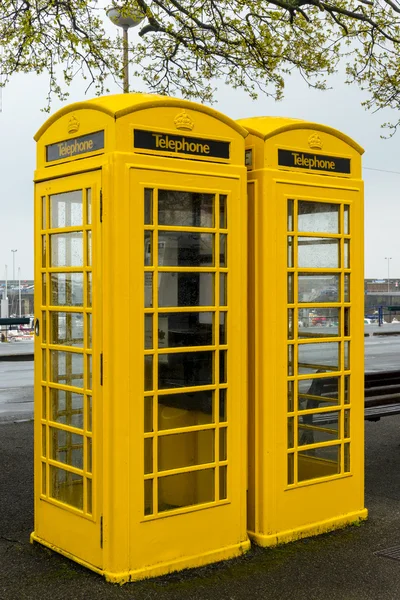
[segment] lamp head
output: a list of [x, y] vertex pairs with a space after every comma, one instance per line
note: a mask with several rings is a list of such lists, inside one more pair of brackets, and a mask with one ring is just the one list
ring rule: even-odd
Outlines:
[[136, 26], [141, 23], [144, 19], [146, 15], [139, 9], [130, 9], [126, 11], [118, 8], [112, 8], [108, 10], [107, 9], [106, 14], [113, 24], [123, 28], [124, 29], [128, 29]]

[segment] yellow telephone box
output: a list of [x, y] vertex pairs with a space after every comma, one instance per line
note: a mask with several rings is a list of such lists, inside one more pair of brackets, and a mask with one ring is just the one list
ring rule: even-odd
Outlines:
[[243, 164], [245, 129], [212, 109], [190, 102], [150, 95], [129, 94], [104, 97], [67, 106], [48, 119], [37, 134], [37, 168], [35, 175], [35, 527], [31, 538], [104, 575], [108, 580], [122, 582], [216, 561], [237, 555], [248, 548], [245, 501], [247, 380], [246, 235], [247, 221], [246, 170]]
[[364, 505], [363, 432], [364, 421], [363, 300], [363, 184], [361, 178], [361, 147], [345, 135], [328, 127], [292, 119], [260, 117], [238, 120], [250, 133], [246, 140], [246, 162], [248, 170], [249, 230], [249, 468], [248, 521], [249, 535], [258, 544], [267, 546], [326, 531], [367, 517]]

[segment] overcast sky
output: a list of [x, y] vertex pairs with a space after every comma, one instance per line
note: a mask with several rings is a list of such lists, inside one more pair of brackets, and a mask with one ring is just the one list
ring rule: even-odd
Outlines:
[[[365, 150], [363, 157], [363, 174], [365, 182], [365, 276], [369, 278], [386, 278], [388, 274], [388, 262], [384, 257], [390, 257], [390, 277], [400, 278], [400, 132], [391, 139], [382, 141], [380, 123], [398, 117], [389, 111], [373, 115], [362, 108], [360, 104], [364, 97], [357, 87], [344, 85], [340, 76], [331, 79], [332, 91], [320, 92], [309, 89], [301, 79], [294, 75], [287, 83], [285, 100], [278, 103], [265, 97], [253, 102], [243, 93], [231, 90], [221, 85], [217, 95], [218, 103], [213, 107], [234, 119], [262, 115], [276, 115], [304, 119], [325, 124], [341, 130], [360, 144]], [[2, 93], [2, 111], [0, 115], [0, 179], [1, 183], [0, 244], [0, 280], [4, 277], [5, 265], [8, 265], [8, 279], [13, 278], [13, 254], [11, 250], [15, 250], [15, 277], [20, 266], [21, 279], [33, 279], [33, 173], [35, 166], [35, 144], [33, 136], [48, 116], [40, 110], [44, 106], [47, 89], [47, 78], [33, 75], [21, 75], [15, 77]], [[83, 82], [78, 80], [71, 85], [69, 103], [93, 97], [91, 90], [85, 97]], [[52, 113], [62, 106], [58, 101], [54, 101]], [[115, 84], [112, 94], [120, 91]]]

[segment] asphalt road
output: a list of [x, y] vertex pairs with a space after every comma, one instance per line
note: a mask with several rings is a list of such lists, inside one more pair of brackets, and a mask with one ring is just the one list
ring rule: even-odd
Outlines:
[[[0, 361], [0, 421], [11, 420], [9, 421], [29, 419], [33, 417], [33, 376], [34, 362], [4, 362]], [[372, 334], [376, 332], [400, 331], [400, 325], [385, 325], [381, 327], [374, 325], [366, 325], [365, 332], [370, 334], [365, 340], [365, 372], [392, 370], [400, 370], [400, 335], [382, 337]], [[336, 359], [334, 352], [328, 351], [321, 353], [321, 347], [316, 348], [311, 346], [305, 349], [303, 356], [309, 363], [327, 361], [334, 364]], [[33, 352], [33, 342], [14, 342], [16, 343], [0, 344], [0, 354], [22, 353]], [[318, 330], [321, 334], [321, 328], [311, 328]]]

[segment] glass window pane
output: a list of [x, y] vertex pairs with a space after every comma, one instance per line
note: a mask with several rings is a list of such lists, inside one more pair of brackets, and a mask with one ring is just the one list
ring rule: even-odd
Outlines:
[[53, 344], [65, 345], [77, 347], [83, 347], [83, 333], [84, 329], [83, 324], [83, 313], [50, 312], [50, 343]]
[[219, 418], [220, 422], [226, 422], [227, 420], [227, 390], [225, 389], [220, 389], [219, 394]]
[[50, 496], [55, 499], [63, 503], [74, 507], [83, 511], [83, 477], [74, 473], [50, 465], [49, 470], [50, 478]]
[[346, 205], [344, 205], [344, 229], [343, 233], [345, 234], [349, 234], [350, 232], [350, 221], [349, 216], [350, 218], [350, 206]]
[[210, 351], [201, 351], [197, 352], [173, 353], [159, 355], [158, 380], [158, 385], [159, 389], [187, 387], [202, 385], [209, 385], [214, 383], [214, 377], [213, 360], [214, 352]]
[[187, 232], [183, 231], [170, 232], [160, 231], [158, 236], [159, 240], [158, 247], [158, 266], [193, 266], [197, 267], [214, 266], [214, 234], [208, 233]]
[[227, 499], [227, 466], [221, 466], [219, 469], [219, 499], [222, 500]]
[[87, 347], [90, 348], [92, 347], [92, 315], [91, 313], [87, 313], [86, 317], [87, 321]]
[[289, 449], [294, 447], [294, 417], [289, 417], [288, 420], [288, 439], [287, 446]]
[[46, 198], [44, 195], [42, 198], [42, 228], [43, 230], [46, 229], [46, 221], [47, 223], [46, 214]]
[[46, 266], [46, 235], [43, 235], [42, 238], [42, 267], [45, 268]]
[[321, 337], [337, 337], [340, 332], [340, 321], [339, 323], [340, 310], [337, 308], [310, 307], [303, 309], [299, 309], [298, 314], [298, 335], [300, 338]]
[[220, 324], [219, 337], [219, 341], [220, 345], [227, 344], [227, 313], [225, 312], [220, 312]]
[[220, 266], [222, 267], [226, 267], [228, 266], [227, 261], [227, 235], [225, 234], [220, 234]]
[[158, 346], [160, 349], [169, 347], [200, 346], [212, 345], [214, 342], [214, 328], [213, 326], [214, 314], [210, 312], [185, 312], [183, 313], [159, 313], [158, 318]]
[[145, 391], [149, 391], [153, 389], [153, 355], [149, 355], [144, 357], [145, 361], [145, 382], [144, 389]]
[[288, 381], [288, 413], [293, 412], [294, 408], [294, 382], [292, 381]]
[[288, 485], [290, 485], [294, 483], [294, 454], [290, 453], [289, 455], [288, 453]]
[[92, 307], [92, 274], [93, 273], [89, 272], [87, 274], [87, 305], [88, 307]]
[[42, 305], [46, 305], [47, 303], [46, 284], [46, 273], [43, 273], [42, 276]]
[[288, 347], [288, 376], [293, 376], [294, 374], [294, 348], [292, 344], [291, 343]]
[[227, 195], [220, 194], [219, 198], [220, 208], [220, 221], [219, 226], [222, 230], [227, 228]]
[[153, 266], [153, 232], [151, 231], [145, 231], [144, 234], [144, 266]]
[[350, 410], [345, 410], [344, 413], [344, 437], [346, 438], [350, 437]]
[[42, 343], [46, 343], [47, 341], [47, 313], [46, 311], [42, 311], [42, 335]]
[[344, 472], [350, 472], [351, 468], [350, 461], [350, 443], [346, 443], [345, 445], [344, 443]]
[[87, 470], [90, 474], [92, 471], [92, 462], [93, 464], [92, 455], [92, 438], [88, 437], [86, 437], [87, 453]]
[[345, 239], [344, 242], [344, 248], [343, 267], [346, 269], [350, 268], [350, 240]]
[[83, 430], [83, 415], [84, 399], [83, 395], [64, 390], [50, 388], [50, 419], [55, 422], [78, 428]]
[[50, 245], [51, 251], [50, 255], [51, 261], [51, 266], [55, 267], [70, 266], [83, 266], [84, 262], [83, 257], [83, 232], [70, 232], [50, 235]]
[[92, 397], [88, 395], [87, 398], [87, 423], [86, 427], [88, 431], [92, 431]]
[[319, 373], [327, 371], [334, 371], [339, 369], [339, 343], [312, 343], [310, 344], [299, 344], [298, 349], [298, 364], [299, 374], [312, 373]]
[[56, 383], [79, 387], [83, 387], [83, 356], [84, 355], [70, 352], [63, 352], [52, 350], [50, 352], [51, 367], [50, 372], [50, 381]]
[[350, 366], [350, 342], [346, 341], [344, 343], [344, 367], [343, 365], [344, 370], [349, 370]]
[[349, 404], [350, 402], [350, 375], [345, 375], [344, 378], [344, 402], [345, 404]]
[[219, 382], [222, 383], [227, 383], [227, 352], [228, 351], [224, 350], [219, 352], [219, 357], [220, 361], [219, 366]]
[[93, 496], [92, 483], [92, 479], [88, 478], [87, 479], [87, 512], [88, 514], [92, 514], [93, 510]]
[[224, 427], [219, 429], [219, 461], [223, 461], [227, 460], [227, 429], [228, 428]]
[[144, 441], [144, 474], [149, 474], [153, 472], [153, 438], [145, 438]]
[[312, 232], [339, 233], [339, 213], [340, 205], [330, 203], [307, 201], [298, 201], [298, 231], [307, 232]]
[[198, 306], [214, 306], [214, 275], [210, 273], [200, 273], [164, 272], [159, 274], [159, 307]]
[[153, 223], [153, 190], [148, 188], [146, 188], [144, 192], [144, 223], [149, 225]]
[[299, 380], [298, 385], [298, 410], [305, 410], [314, 409], [319, 407], [334, 406], [339, 404], [340, 377], [325, 377], [323, 378], [316, 378], [304, 380]]
[[205, 469], [203, 470], [166, 476], [158, 479], [158, 512], [164, 512], [174, 510], [188, 506], [196, 505], [215, 501], [215, 492], [214, 469]]
[[339, 268], [339, 240], [330, 238], [304, 237], [298, 237], [298, 268]]
[[183, 433], [159, 436], [158, 439], [158, 467], [159, 471], [163, 471], [198, 465], [213, 462], [215, 457], [214, 444], [215, 435], [213, 430], [203, 430]]
[[154, 431], [153, 430], [153, 397], [149, 396], [151, 397], [145, 397], [144, 400], [144, 431], [145, 433]]
[[291, 304], [294, 302], [294, 275], [291, 273], [289, 273], [288, 276], [288, 303]]
[[83, 469], [83, 437], [84, 436], [60, 429], [49, 427], [50, 437], [50, 458], [56, 461], [81, 469]]
[[153, 349], [153, 315], [151, 314], [145, 314], [145, 336], [144, 345], [145, 349]]
[[90, 266], [92, 265], [92, 233], [93, 232], [89, 231], [87, 233], [87, 265]]
[[220, 303], [219, 301], [220, 306], [227, 306], [227, 273], [220, 273]]
[[294, 266], [294, 251], [293, 253], [294, 245], [294, 239], [291, 235], [287, 238], [288, 240], [287, 242], [288, 246], [288, 250], [287, 267], [289, 268], [293, 268]]
[[92, 222], [92, 205], [91, 196], [92, 196], [91, 192], [92, 192], [91, 188], [87, 188], [86, 190], [87, 198], [87, 223], [89, 226]]
[[57, 228], [73, 226], [81, 226], [83, 223], [82, 200], [82, 190], [75, 190], [77, 191], [66, 192], [58, 194], [54, 194], [50, 196], [50, 210], [51, 228]]
[[339, 439], [339, 412], [335, 411], [330, 413], [322, 413], [302, 415], [298, 417], [298, 445], [301, 446], [311, 444], [327, 442]]
[[153, 479], [149, 479], [144, 481], [144, 513], [145, 515], [149, 515], [153, 514]]
[[298, 453], [298, 482], [335, 475], [340, 473], [340, 446], [330, 446], [328, 447], [316, 448], [314, 449]]
[[50, 303], [54, 306], [83, 306], [83, 273], [50, 273], [51, 280]]
[[[144, 277], [145, 278], [144, 283], [145, 288], [144, 291], [144, 300], [145, 308], [151, 308], [153, 305], [153, 273], [151, 272], [145, 272]], [[162, 275], [160, 276], [159, 274], [159, 280]]]
[[294, 309], [288, 309], [288, 339], [294, 339], [294, 329], [293, 325], [295, 324], [293, 323], [294, 317]]
[[200, 392], [181, 393], [162, 395], [158, 396], [158, 429], [162, 430], [175, 429], [213, 423], [213, 390], [205, 390]]
[[212, 194], [206, 194], [194, 192], [163, 190], [159, 190], [158, 195], [158, 221], [159, 225], [173, 225], [185, 227], [214, 227], [214, 208], [215, 196]]
[[299, 273], [298, 278], [298, 302], [302, 302], [306, 303], [313, 302], [324, 303], [339, 302], [340, 298], [339, 275], [335, 275], [324, 273]]
[[350, 274], [344, 274], [344, 302], [349, 302], [350, 300], [350, 296], [351, 292], [350, 287]]
[[290, 199], [289, 198], [287, 205], [288, 214], [287, 219], [287, 230], [289, 231], [293, 231], [293, 227], [294, 205], [294, 201]]

